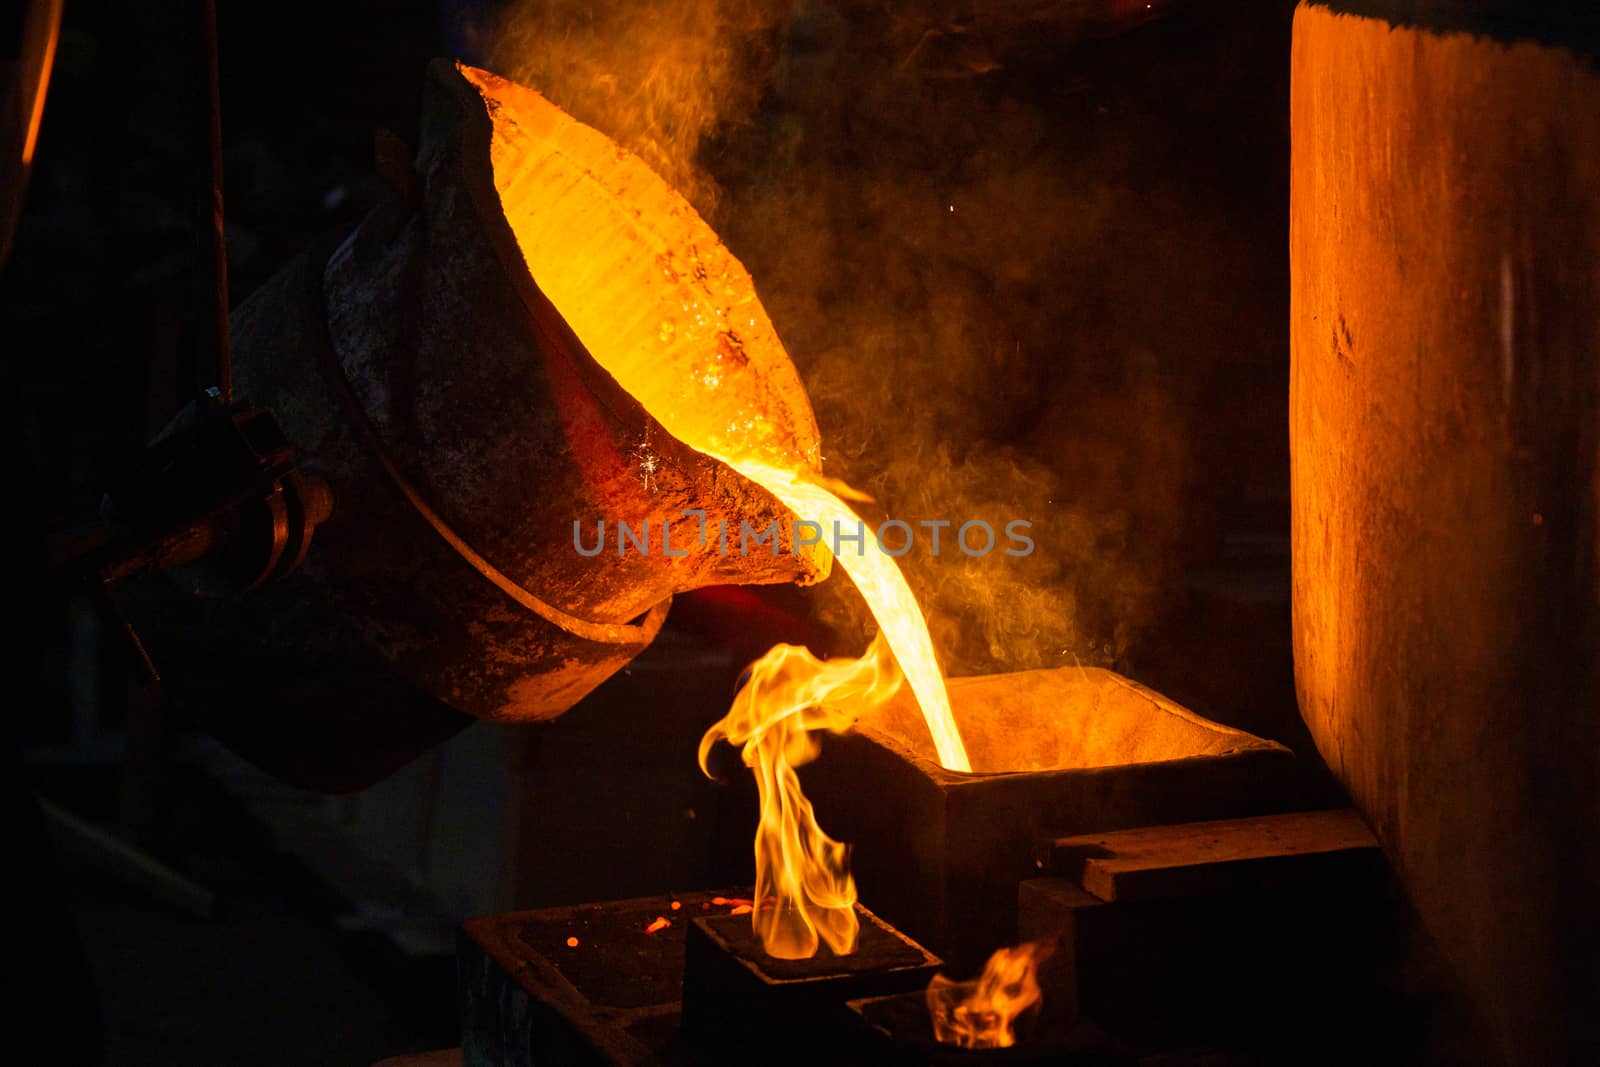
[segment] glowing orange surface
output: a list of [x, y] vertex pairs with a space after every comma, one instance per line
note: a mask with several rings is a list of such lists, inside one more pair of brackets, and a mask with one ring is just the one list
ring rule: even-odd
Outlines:
[[[500, 203], [531, 276], [592, 357], [678, 441], [729, 466], [824, 531], [857, 529], [857, 515], [821, 478], [819, 445], [804, 388], [756, 294], [750, 275], [687, 201], [639, 160], [535, 93], [485, 72], [463, 67], [462, 73], [484, 96], [493, 124], [490, 153]], [[793, 770], [818, 752], [812, 731], [845, 729], [907, 680], [941, 764], [960, 771], [970, 769], [925, 621], [898, 565], [868, 536], [860, 551], [839, 557], [880, 627], [880, 636], [861, 659], [821, 663], [804, 650], [780, 645], [761, 660], [727, 716], [705, 735], [700, 763], [718, 738], [738, 746], [757, 779], [762, 807], [755, 843], [757, 878], [752, 924], [770, 955], [792, 958], [811, 956], [822, 942], [841, 955], [855, 949], [855, 892], [843, 845], [827, 837], [817, 824]], [[827, 551], [819, 544], [805, 550], [825, 560]]]

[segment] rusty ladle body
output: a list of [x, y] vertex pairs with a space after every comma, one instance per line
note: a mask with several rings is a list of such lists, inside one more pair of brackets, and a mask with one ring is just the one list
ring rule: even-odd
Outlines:
[[[329, 760], [278, 743], [284, 715], [301, 716], [326, 750], [415, 751], [397, 736], [407, 718], [435, 723], [418, 729], [447, 734], [460, 720], [450, 709], [497, 721], [530, 721], [558, 716], [645, 647], [659, 627], [673, 593], [709, 584], [816, 580], [827, 572], [825, 556], [721, 553], [684, 510], [704, 511], [706, 522], [792, 529], [780, 502], [724, 465], [674, 440], [589, 354], [530, 276], [497, 197], [489, 151], [496, 109], [451, 63], [438, 62], [428, 72], [421, 145], [413, 169], [380, 137], [380, 162], [394, 193], [347, 237], [302, 255], [246, 302], [233, 316], [235, 389], [273, 412], [338, 503], [297, 574], [246, 599], [217, 603], [163, 599], [161, 640], [174, 652], [196, 650], [194, 676], [196, 698], [267, 704], [270, 729], [239, 713], [212, 728], [282, 775], [327, 787], [345, 786]], [[584, 556], [574, 549], [574, 521], [652, 520], [654, 550]], [[817, 432], [797, 376], [785, 407], [796, 439], [814, 444]], [[675, 519], [674, 556], [662, 552], [659, 530]], [[226, 680], [242, 667], [254, 682], [249, 693]]]

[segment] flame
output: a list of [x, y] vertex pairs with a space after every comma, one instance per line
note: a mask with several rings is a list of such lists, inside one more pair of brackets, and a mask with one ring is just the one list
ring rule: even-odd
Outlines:
[[823, 942], [838, 956], [854, 951], [858, 932], [855, 884], [848, 871], [847, 846], [828, 837], [818, 826], [810, 802], [803, 796], [795, 769], [815, 758], [819, 750], [813, 732], [849, 729], [863, 708], [885, 701], [895, 693], [902, 680], [880, 634], [863, 658], [822, 661], [800, 646], [778, 645], [756, 662], [728, 714], [706, 732], [699, 749], [700, 766], [708, 772], [707, 756], [718, 739], [742, 747], [742, 761], [755, 772], [761, 810], [755, 840], [756, 880], [752, 925], [769, 956], [791, 959], [809, 958]]
[[936, 1039], [941, 1043], [972, 1049], [1010, 1048], [1016, 1041], [1014, 1025], [1019, 1016], [1040, 1003], [1042, 996], [1036, 973], [1038, 965], [1051, 955], [1051, 947], [1029, 942], [1010, 948], [1001, 948], [992, 955], [978, 979], [958, 983], [941, 974], [934, 977], [926, 991], [926, 1000]]
[[[822, 662], [802, 648], [780, 644], [757, 662], [727, 716], [708, 731], [700, 747], [702, 769], [711, 746], [720, 738], [742, 747], [742, 759], [756, 774], [761, 811], [755, 842], [757, 880], [752, 925], [769, 956], [807, 959], [824, 943], [838, 956], [853, 952], [858, 931], [855, 884], [849, 874], [846, 847], [823, 833], [793, 769], [818, 755], [813, 731], [848, 729], [861, 714], [890, 700], [905, 678], [920, 705], [941, 762], [948, 767], [971, 770], [923, 616], [898, 565], [867, 536], [860, 552], [836, 557], [850, 575], [881, 629], [861, 659]], [[837, 495], [802, 473], [753, 460], [718, 457], [773, 494], [799, 516], [809, 516], [826, 530], [858, 529], [861, 520]]]

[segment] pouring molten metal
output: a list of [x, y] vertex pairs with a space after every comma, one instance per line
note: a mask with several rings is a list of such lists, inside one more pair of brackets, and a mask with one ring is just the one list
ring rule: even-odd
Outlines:
[[[471, 67], [461, 73], [482, 95], [493, 124], [491, 152], [496, 192], [531, 275], [589, 353], [673, 437], [766, 489], [799, 516], [826, 529], [857, 527], [858, 516], [821, 478], [818, 442], [798, 438], [791, 428], [811, 424], [810, 413], [794, 411], [806, 395], [745, 270], [688, 202], [641, 161], [530, 90]], [[904, 678], [915, 696], [942, 764], [951, 769], [970, 770], [924, 619], [897, 564], [869, 536], [858, 554], [839, 557], [880, 627], [880, 636], [860, 660], [822, 663], [801, 649], [780, 645], [758, 662], [731, 712], [705, 736], [700, 759], [720, 737], [744, 747], [743, 759], [755, 771], [761, 796], [761, 819], [756, 841], [758, 887], [752, 921], [769, 954], [789, 958], [810, 956], [822, 942], [841, 955], [855, 948], [855, 894], [843, 847], [820, 831], [793, 769], [816, 755], [811, 731], [847, 729], [859, 714], [888, 700]]]

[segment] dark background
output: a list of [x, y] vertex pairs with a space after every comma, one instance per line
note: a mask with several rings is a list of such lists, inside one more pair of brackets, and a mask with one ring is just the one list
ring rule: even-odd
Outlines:
[[[834, 472], [914, 516], [939, 506], [904, 476], [908, 463], [952, 474], [952, 492], [1018, 470], [1046, 480], [1066, 563], [1038, 579], [1072, 617], [1046, 621], [1008, 645], [983, 640], [1006, 605], [976, 605], [970, 583], [913, 574], [953, 674], [1074, 661], [1107, 663], [1214, 718], [1288, 743], [1314, 762], [1294, 708], [1288, 629], [1287, 338], [1287, 2], [1229, 3], [1089, 4], [1106, 18], [1031, 44], [928, 6], [914, 34], [870, 4], [802, 5], [820, 31], [767, 33], [751, 117], [706, 139], [696, 162], [721, 188], [708, 213], [750, 269], [812, 392]], [[219, 895], [214, 919], [186, 918], [70, 861], [61, 877], [98, 986], [113, 1063], [352, 1063], [455, 1042], [450, 960], [342, 922], [361, 907], [285, 844], [282, 829], [217, 780], [217, 760], [178, 715], [150, 716], [118, 645], [26, 579], [14, 610], [34, 642], [18, 644], [11, 705], [35, 786], [64, 805], [132, 839]], [[203, 382], [199, 204], [205, 161], [199, 22], [191, 6], [69, 2], [25, 216], [0, 282], [6, 420], [25, 525], [47, 528], [92, 514], [105, 471], [136, 452]], [[506, 734], [513, 789], [481, 804], [534, 809], [524, 822], [448, 831], [424, 869], [493, 836], [502, 858], [497, 906], [539, 904], [736, 880], [747, 863], [746, 795], [700, 783], [687, 752], [724, 706], [740, 664], [779, 637], [857, 651], [847, 592], [720, 594], [679, 607], [650, 669], [678, 672], [640, 730], [639, 681], [622, 676], [553, 727]], [[423, 64], [438, 53], [491, 54], [494, 5], [222, 4], [219, 27], [231, 288], [236, 305], [300, 248], [359, 219], [376, 200], [373, 131], [386, 126], [413, 144]], [[805, 224], [811, 212], [848, 218], [858, 237], [821, 250], [840, 277], [824, 292], [776, 232]], [[882, 77], [870, 99], [776, 79], [777, 61], [825, 53]], [[924, 193], [933, 205], [954, 187], [963, 230], [933, 234], [902, 208]], [[643, 858], [666, 824], [695, 847], [671, 862]], [[882, 340], [884, 317], [899, 304], [910, 341]], [[890, 410], [916, 427], [917, 455], [896, 448], [905, 426], [872, 413]], [[443, 772], [423, 759], [419, 790], [437, 798]], [[1022, 173], [1045, 176], [1036, 202], [1019, 197]], [[874, 337], [870, 376], [851, 352]], [[727, 603], [759, 622], [728, 626]], [[906, 76], [906, 39], [925, 43]], [[427, 869], [397, 875], [427, 891]], [[469, 904], [435, 901], [447, 921]], [[641, 781], [675, 798], [656, 803]], [[69, 931], [46, 939], [65, 953]]]

